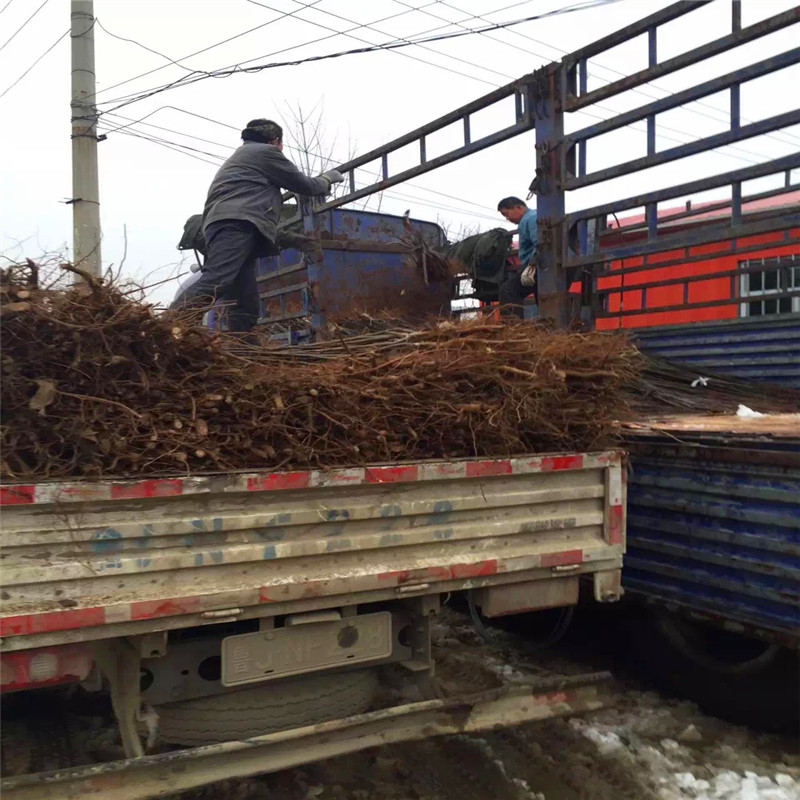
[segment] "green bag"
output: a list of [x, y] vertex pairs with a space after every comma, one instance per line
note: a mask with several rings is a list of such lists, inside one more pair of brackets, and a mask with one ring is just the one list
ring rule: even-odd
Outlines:
[[474, 280], [500, 284], [505, 278], [505, 264], [513, 237], [513, 233], [503, 228], [495, 228], [483, 233], [473, 235], [446, 248], [445, 254], [463, 264], [466, 272]]

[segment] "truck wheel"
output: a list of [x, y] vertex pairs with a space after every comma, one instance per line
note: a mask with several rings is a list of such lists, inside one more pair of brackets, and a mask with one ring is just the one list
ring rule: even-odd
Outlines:
[[349, 716], [364, 712], [374, 700], [379, 685], [376, 669], [364, 669], [339, 674], [309, 677], [165, 705], [158, 706], [160, 739], [169, 743], [194, 746], [247, 738]]
[[749, 640], [673, 616], [667, 612], [649, 617], [651, 623], [640, 630], [634, 644], [641, 667], [652, 681], [664, 691], [696, 702], [703, 711], [740, 725], [746, 725], [765, 732], [793, 735], [800, 729], [800, 685], [797, 681], [798, 653], [755, 640]]
[[659, 616], [658, 623], [661, 634], [680, 652], [702, 669], [727, 675], [741, 675], [758, 672], [770, 666], [781, 651], [780, 645], [762, 642], [758, 640], [719, 630], [685, 619], [675, 614], [665, 613]]

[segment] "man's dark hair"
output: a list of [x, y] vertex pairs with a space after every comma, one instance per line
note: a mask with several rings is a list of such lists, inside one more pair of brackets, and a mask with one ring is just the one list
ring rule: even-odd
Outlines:
[[520, 206], [527, 208], [527, 204], [521, 199], [515, 196], [510, 196], [503, 199], [498, 203], [497, 210], [500, 211]]
[[270, 144], [276, 140], [282, 140], [283, 132], [282, 127], [273, 121], [266, 119], [255, 119], [247, 123], [247, 127], [241, 132], [241, 137], [243, 141], [252, 141]]

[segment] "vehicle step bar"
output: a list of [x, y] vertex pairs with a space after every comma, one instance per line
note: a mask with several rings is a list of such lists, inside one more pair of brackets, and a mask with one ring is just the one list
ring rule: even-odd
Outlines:
[[0, 792], [4, 800], [138, 800], [165, 796], [223, 780], [270, 773], [375, 747], [445, 735], [475, 733], [497, 728], [593, 711], [609, 705], [613, 695], [610, 685], [611, 674], [603, 672], [512, 685], [476, 694], [403, 705], [351, 717], [257, 737], [113, 762], [8, 778], [0, 782]]

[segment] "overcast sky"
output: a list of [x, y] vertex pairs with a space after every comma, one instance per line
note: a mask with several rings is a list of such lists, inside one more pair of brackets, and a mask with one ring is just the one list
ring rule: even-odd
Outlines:
[[[272, 117], [289, 129], [299, 108], [321, 125], [322, 152], [338, 163], [398, 136], [666, 5], [648, 0], [624, 0], [530, 22], [504, 30], [390, 52], [385, 51], [202, 81], [112, 110], [126, 96], [166, 84], [194, 70], [214, 70], [251, 60], [261, 63], [312, 56], [431, 33], [445, 33], [534, 15], [576, 4], [578, 0], [245, 0], [95, 0], [98, 100], [107, 139], [99, 145], [103, 264], [120, 264], [127, 240], [126, 275], [151, 282], [175, 275], [180, 256], [176, 249], [186, 217], [202, 210], [206, 191], [218, 165], [239, 143], [239, 131], [251, 117]], [[2, 168], [0, 251], [8, 258], [32, 257], [71, 246], [72, 235], [70, 142], [70, 49], [67, 35], [15, 86], [9, 88], [70, 26], [70, 0], [0, 0], [0, 148]], [[498, 199], [509, 194], [525, 195], [535, 167], [533, 131], [394, 188], [369, 201], [369, 208], [440, 222], [451, 233], [506, 225], [495, 210]], [[775, 158], [798, 151], [800, 126], [569, 195], [567, 208], [571, 210]], [[797, 46], [799, 26], [795, 26], [567, 118], [568, 131]], [[659, 150], [727, 128], [729, 96], [725, 91], [686, 108], [659, 115]], [[659, 58], [664, 59], [730, 32], [730, 1], [719, 0], [660, 29]], [[795, 66], [742, 86], [742, 124], [796, 108], [800, 68]], [[644, 123], [600, 138], [589, 147], [589, 171], [645, 154]], [[590, 61], [590, 89], [646, 66], [646, 36]], [[472, 119], [473, 140], [513, 122], [513, 106], [509, 100]], [[743, 26], [794, 6], [783, 0], [743, 0]], [[430, 158], [457, 145], [460, 127], [429, 139]], [[405, 153], [389, 162], [394, 172], [413, 164], [413, 154]], [[153, 291], [154, 300], [169, 300], [176, 286], [169, 283]], [[770, 179], [743, 187], [746, 192], [777, 184]], [[299, 162], [300, 154], [288, 148], [285, 153]]]

